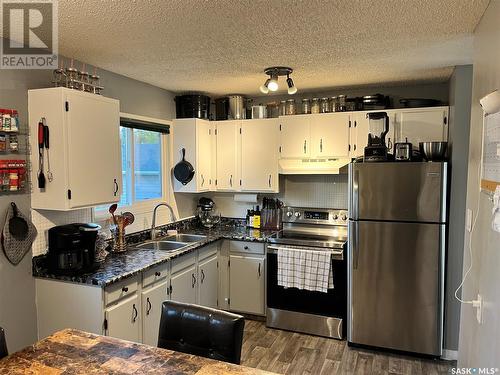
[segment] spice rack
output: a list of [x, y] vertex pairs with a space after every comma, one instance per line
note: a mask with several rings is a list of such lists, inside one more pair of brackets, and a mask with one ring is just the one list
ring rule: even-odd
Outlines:
[[27, 132], [23, 132], [20, 128], [19, 116], [17, 111], [12, 109], [0, 109], [0, 195], [13, 194], [23, 194], [29, 192], [28, 164], [28, 160], [27, 156], [29, 152]]

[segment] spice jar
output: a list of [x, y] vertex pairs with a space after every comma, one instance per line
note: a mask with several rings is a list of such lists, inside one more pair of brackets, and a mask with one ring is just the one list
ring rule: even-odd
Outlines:
[[13, 169], [9, 170], [9, 181], [10, 191], [14, 191], [18, 190], [19, 183], [18, 176], [18, 172], [16, 169]]
[[329, 108], [329, 99], [326, 97], [325, 97], [321, 99], [320, 106], [320, 113], [328, 113], [330, 111]]
[[312, 98], [311, 105], [311, 114], [315, 114], [320, 113], [320, 103], [319, 98]]
[[346, 95], [339, 95], [338, 98], [338, 107], [340, 112], [346, 111], [347, 110], [346, 105]]
[[286, 115], [295, 115], [296, 113], [295, 99], [288, 99], [286, 102]]
[[[9, 138], [9, 148], [11, 152], [16, 152], [19, 150], [18, 143], [18, 139], [16, 135], [10, 135]], [[2, 150], [2, 139], [1, 141], [2, 136], [0, 134], [0, 150]], [[4, 147], [3, 150], [6, 150], [6, 147]], [[6, 146], [6, 143], [3, 145]], [[4, 141], [5, 143], [5, 138]]]
[[4, 134], [0, 134], [0, 152], [5, 152], [7, 147], [6, 135]]
[[304, 114], [310, 114], [311, 112], [311, 103], [310, 99], [306, 98], [305, 98], [303, 99], [302, 100], [301, 113]]

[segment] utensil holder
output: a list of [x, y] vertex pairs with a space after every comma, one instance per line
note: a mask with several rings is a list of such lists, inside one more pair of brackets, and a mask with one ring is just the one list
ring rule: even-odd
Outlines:
[[116, 253], [120, 253], [126, 251], [127, 247], [125, 235], [125, 230], [124, 226], [114, 225], [110, 226], [110, 230], [112, 237], [113, 243], [112, 247], [112, 251]]

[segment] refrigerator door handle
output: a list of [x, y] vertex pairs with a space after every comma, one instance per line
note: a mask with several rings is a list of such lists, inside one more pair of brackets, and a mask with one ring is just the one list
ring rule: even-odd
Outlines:
[[358, 268], [359, 248], [359, 227], [357, 222], [355, 221], [351, 221], [352, 229], [350, 232], [351, 236], [350, 240], [352, 252], [352, 266], [354, 270]]
[[352, 179], [351, 183], [350, 192], [351, 190], [350, 203], [350, 217], [355, 220], [359, 219], [359, 192], [358, 188], [359, 178], [359, 170], [357, 170], [353, 165], [351, 179]]

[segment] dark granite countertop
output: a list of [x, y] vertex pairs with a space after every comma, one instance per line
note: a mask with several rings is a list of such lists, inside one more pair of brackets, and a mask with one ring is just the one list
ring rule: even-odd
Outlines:
[[71, 329], [67, 329], [58, 332], [22, 350], [0, 360], [0, 374], [147, 374], [151, 373], [160, 374], [217, 374], [221, 375], [230, 374], [262, 375], [271, 373], [261, 370], [219, 361], [207, 358], [149, 346], [145, 345]]
[[206, 235], [207, 237], [201, 241], [190, 244], [183, 248], [176, 251], [172, 251], [141, 249], [133, 248], [138, 244], [144, 241], [145, 236], [142, 232], [136, 235], [131, 235], [130, 240], [132, 243], [127, 251], [123, 253], [112, 253], [102, 262], [97, 270], [91, 273], [78, 276], [57, 275], [52, 273], [46, 268], [44, 256], [34, 258], [33, 265], [33, 276], [39, 278], [45, 278], [104, 287], [121, 280], [138, 274], [152, 267], [196, 250], [208, 244], [224, 239], [247, 241], [264, 242], [275, 233], [274, 231], [260, 230], [256, 230], [234, 225], [225, 225], [210, 229], [195, 227], [179, 230], [179, 233], [198, 234]]

